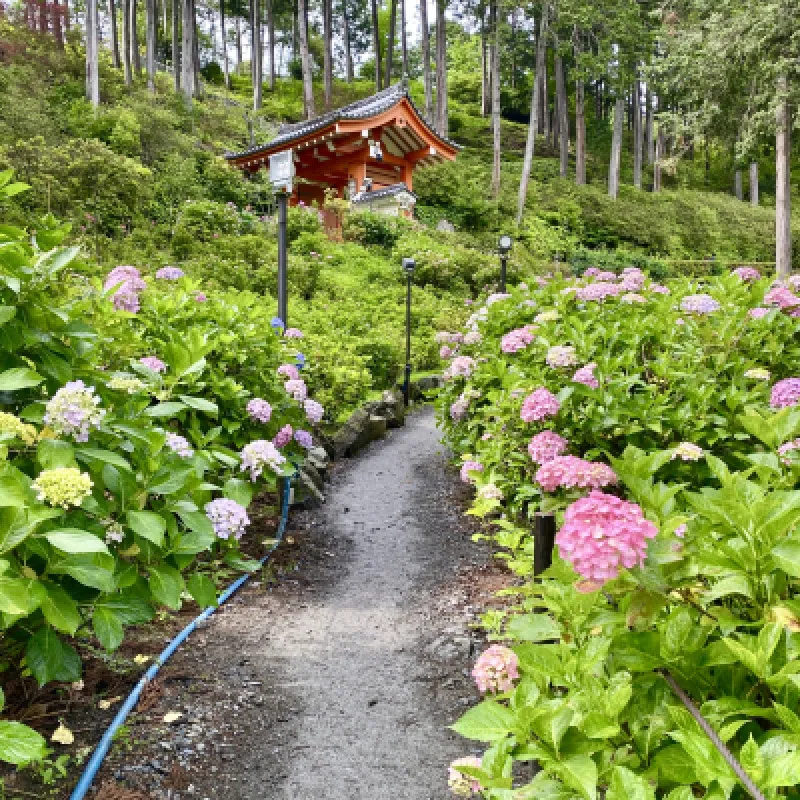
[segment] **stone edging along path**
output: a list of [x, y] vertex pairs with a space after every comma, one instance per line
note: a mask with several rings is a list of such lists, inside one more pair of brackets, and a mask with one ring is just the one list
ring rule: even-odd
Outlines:
[[279, 563], [282, 575], [272, 589], [257, 581], [217, 614], [164, 669], [161, 682], [150, 703], [132, 719], [128, 736], [110, 757], [98, 780], [100, 800], [207, 798], [295, 798], [299, 800], [427, 800], [447, 797], [447, 764], [454, 758], [469, 753], [469, 745], [446, 728], [478, 697], [469, 675], [474, 651], [480, 647], [470, 626], [498, 588], [510, 582], [503, 571], [488, 565], [488, 548], [470, 541], [476, 523], [462, 515], [469, 491], [458, 480], [442, 451], [430, 408], [411, 415], [406, 426], [371, 444], [358, 459], [334, 465], [329, 502], [319, 509], [294, 513]]

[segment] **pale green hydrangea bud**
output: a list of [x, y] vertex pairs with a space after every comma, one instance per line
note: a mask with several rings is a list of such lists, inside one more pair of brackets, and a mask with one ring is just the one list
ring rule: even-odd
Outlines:
[[89, 475], [73, 467], [61, 467], [42, 471], [31, 485], [36, 492], [39, 501], [66, 509], [73, 506], [80, 506], [84, 499], [91, 494], [93, 483]]

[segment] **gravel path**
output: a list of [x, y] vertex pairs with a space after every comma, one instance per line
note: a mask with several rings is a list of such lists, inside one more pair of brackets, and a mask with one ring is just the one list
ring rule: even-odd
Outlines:
[[[468, 673], [476, 646], [470, 627], [493, 585], [476, 597], [481, 585], [493, 576], [484, 547], [472, 543], [473, 524], [463, 516], [465, 489], [447, 463], [430, 409], [412, 415], [407, 424], [336, 472], [324, 508], [294, 517], [291, 536], [298, 550], [299, 567], [275, 589], [251, 588], [212, 618], [210, 625], [178, 656], [150, 713], [140, 715], [131, 734], [136, 743], [128, 754], [116, 753], [104, 776], [158, 798], [199, 798], [322, 800], [437, 800], [446, 798], [446, 767], [451, 759], [468, 753], [468, 744], [446, 728], [476, 696]], [[185, 714], [177, 724], [163, 725], [163, 715], [170, 709]]]

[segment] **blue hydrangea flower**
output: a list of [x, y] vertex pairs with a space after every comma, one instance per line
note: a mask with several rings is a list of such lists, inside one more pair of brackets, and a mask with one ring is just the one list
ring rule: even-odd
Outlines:
[[273, 329], [278, 329], [283, 330], [285, 327], [285, 323], [277, 316], [272, 318], [270, 324]]

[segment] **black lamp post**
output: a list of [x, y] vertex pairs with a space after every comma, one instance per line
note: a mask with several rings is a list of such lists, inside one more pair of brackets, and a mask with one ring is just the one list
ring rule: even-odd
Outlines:
[[414, 259], [410, 258], [402, 258], [402, 266], [407, 278], [406, 309], [406, 355], [405, 374], [403, 388], [404, 405], [408, 408], [410, 401], [410, 383], [412, 367], [411, 362], [411, 302], [412, 280], [416, 264]]
[[499, 240], [498, 245], [498, 252], [501, 262], [500, 285], [500, 292], [506, 292], [506, 285], [507, 265], [508, 255], [512, 246], [512, 240], [510, 236], [506, 235], [502, 235]]
[[288, 327], [287, 317], [288, 313], [287, 253], [287, 219], [288, 193], [284, 190], [279, 190], [276, 194], [278, 213], [278, 280], [277, 284], [278, 304], [278, 316], [283, 323], [284, 327]]

